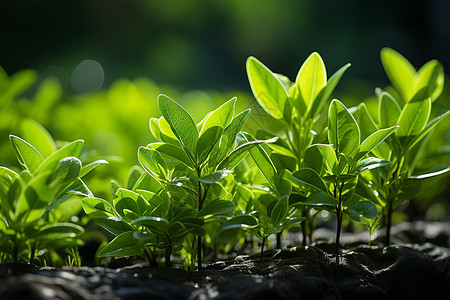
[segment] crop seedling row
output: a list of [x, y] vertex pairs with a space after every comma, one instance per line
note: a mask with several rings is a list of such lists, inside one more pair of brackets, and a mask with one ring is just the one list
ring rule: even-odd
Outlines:
[[444, 88], [444, 72], [440, 63], [433, 59], [417, 71], [402, 55], [387, 47], [381, 51], [381, 61], [392, 86], [385, 89], [377, 89], [378, 111], [370, 111], [365, 103], [349, 109], [338, 99], [329, 99], [350, 64], [345, 65], [328, 78], [324, 62], [318, 53], [311, 54], [302, 65], [294, 81], [283, 75], [275, 73], [254, 57], [249, 57], [246, 66], [250, 86], [257, 102], [278, 125], [277, 133], [258, 128], [253, 134], [243, 130], [250, 115], [250, 109], [236, 113], [236, 97], [208, 113], [198, 124], [182, 105], [163, 94], [156, 99], [162, 117], [149, 119], [149, 128], [156, 141], [140, 147], [137, 151], [139, 166], [132, 167], [125, 186], [111, 180], [112, 200], [94, 197], [82, 178], [106, 160], [97, 160], [83, 166], [79, 158], [83, 145], [82, 139], [59, 146], [37, 121], [25, 120], [22, 124], [23, 138], [11, 134], [10, 141], [22, 170], [18, 172], [6, 167], [0, 167], [0, 257], [2, 261], [26, 261], [44, 264], [62, 260], [58, 250], [66, 249], [68, 264], [82, 264], [76, 247], [82, 246], [87, 220], [82, 222], [76, 217], [82, 208], [89, 219], [107, 231], [115, 238], [99, 247], [97, 258], [140, 256], [154, 268], [162, 264], [171, 267], [174, 253], [188, 270], [202, 269], [204, 253], [227, 254], [238, 246], [245, 247], [257, 237], [261, 242], [261, 259], [271, 235], [277, 235], [277, 247], [281, 248], [281, 234], [294, 226], [301, 227], [304, 245], [312, 242], [315, 223], [321, 210], [336, 216], [335, 255], [339, 257], [340, 237], [344, 221], [361, 223], [373, 234], [383, 222], [387, 232], [385, 244], [389, 246], [393, 212], [403, 201], [412, 199], [420, 190], [420, 181], [448, 173], [450, 169], [447, 165], [436, 166], [421, 174], [415, 172], [416, 166], [435, 127], [447, 117], [448, 111], [431, 120], [432, 105]]

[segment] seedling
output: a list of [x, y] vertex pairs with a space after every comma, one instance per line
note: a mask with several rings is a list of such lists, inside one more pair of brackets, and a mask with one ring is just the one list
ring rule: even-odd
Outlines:
[[391, 165], [363, 174], [359, 189], [361, 194], [370, 199], [382, 208], [385, 220], [386, 234], [385, 246], [390, 245], [390, 230], [392, 223], [392, 212], [404, 201], [413, 198], [420, 190], [420, 182], [425, 179], [445, 174], [450, 171], [450, 167], [446, 165], [436, 166], [421, 174], [414, 175], [415, 168], [432, 131], [449, 114], [449, 110], [430, 121], [430, 116], [433, 102], [441, 94], [444, 83], [444, 74], [442, 66], [438, 61], [434, 60], [427, 63], [418, 71], [402, 56], [392, 49], [384, 48], [381, 52], [381, 57], [384, 68], [395, 89], [390, 92], [378, 89], [378, 122], [374, 121], [363, 103], [355, 114], [366, 132], [384, 127], [397, 125], [401, 127], [379, 147], [372, 152], [378, 158], [392, 161]]
[[[305, 151], [314, 142], [319, 142], [326, 137], [318, 133], [323, 132], [321, 115], [325, 115], [324, 110], [327, 101], [350, 64], [345, 65], [328, 79], [326, 69], [322, 59], [318, 53], [314, 52], [303, 63], [297, 75], [295, 82], [291, 82], [288, 77], [274, 73], [254, 57], [249, 57], [247, 61], [247, 72], [251, 88], [256, 99], [262, 108], [275, 119], [280, 121], [280, 135], [281, 139], [277, 142], [269, 145], [270, 149], [266, 148], [276, 168], [281, 171], [287, 167], [291, 172], [303, 168]], [[302, 222], [303, 236], [303, 243], [306, 244], [306, 238], [309, 232], [310, 240], [312, 235], [312, 220], [308, 218], [309, 223]], [[302, 216], [307, 218], [309, 209], [305, 205], [302, 209]], [[261, 131], [256, 136], [275, 136], [277, 135]]]
[[374, 219], [377, 215], [377, 209], [373, 203], [360, 197], [354, 193], [358, 180], [358, 176], [363, 172], [389, 165], [389, 161], [366, 156], [389, 136], [399, 129], [397, 125], [374, 132], [361, 142], [359, 126], [354, 118], [344, 105], [340, 101], [335, 99], [330, 104], [328, 116], [328, 138], [329, 144], [313, 144], [306, 150], [304, 160], [304, 167], [288, 177], [293, 184], [298, 186], [302, 193], [292, 200], [295, 205], [306, 205], [324, 209], [336, 214], [337, 219], [336, 246], [336, 255], [339, 255], [339, 246], [343, 215], [347, 215], [351, 219], [358, 221], [365, 219]]
[[[5, 167], [0, 167], [0, 195], [2, 200], [0, 204], [1, 213], [0, 226], [0, 235], [1, 250], [15, 261], [26, 256], [32, 263], [37, 249], [47, 249], [51, 251], [58, 248], [74, 248], [83, 244], [79, 237], [84, 231], [83, 227], [68, 221], [72, 215], [65, 213], [59, 209], [74, 195], [93, 195], [81, 179], [85, 175], [101, 164], [107, 163], [102, 160], [83, 166], [81, 162], [77, 157], [81, 152], [83, 145], [83, 140], [76, 140], [57, 150], [55, 142], [48, 132], [39, 124], [30, 120], [23, 122], [24, 135], [28, 137], [32, 144], [17, 136], [10, 135], [10, 140], [18, 160], [23, 170], [19, 173]], [[70, 209], [70, 205], [63, 209]]]

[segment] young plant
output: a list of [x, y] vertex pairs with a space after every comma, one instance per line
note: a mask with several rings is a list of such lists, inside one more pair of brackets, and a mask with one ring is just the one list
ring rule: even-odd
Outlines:
[[[319, 133], [323, 132], [322, 117], [328, 99], [350, 64], [345, 65], [328, 79], [325, 66], [322, 59], [318, 53], [314, 52], [303, 63], [297, 75], [295, 82], [291, 82], [286, 76], [274, 73], [254, 57], [249, 57], [247, 61], [247, 72], [251, 88], [256, 99], [262, 108], [275, 119], [281, 122], [280, 128], [283, 129], [278, 133], [282, 138], [276, 143], [269, 145], [270, 149], [266, 149], [279, 171], [287, 166], [291, 171], [303, 168], [305, 151], [314, 142], [320, 142], [324, 137]], [[302, 223], [303, 243], [306, 244], [306, 238], [309, 232], [311, 238], [312, 226], [312, 221]], [[302, 216], [307, 217], [309, 208], [303, 207]], [[266, 132], [260, 132], [266, 136], [276, 136]]]
[[[234, 208], [233, 202], [221, 197], [228, 193], [219, 182], [232, 172], [233, 168], [247, 155], [247, 151], [256, 145], [266, 142], [272, 142], [276, 139], [268, 140], [256, 140], [236, 145], [236, 137], [250, 114], [250, 110], [246, 110], [236, 115], [234, 111], [236, 98], [231, 99], [207, 115], [200, 123], [196, 124], [190, 114], [175, 101], [164, 95], [159, 95], [158, 104], [163, 116], [159, 119], [151, 118], [150, 123], [150, 128], [153, 134], [159, 141], [139, 148], [138, 154], [139, 160], [144, 169], [160, 184], [160, 188], [168, 192], [171, 200], [197, 210], [196, 216], [201, 217], [206, 221], [215, 221], [211, 216], [220, 216], [232, 212]], [[197, 237], [197, 258], [198, 270], [202, 265], [202, 238], [200, 233]]]
[[38, 249], [52, 251], [59, 248], [75, 248], [83, 244], [79, 237], [84, 231], [83, 227], [68, 221], [77, 213], [77, 206], [72, 203], [65, 205], [72, 196], [92, 194], [81, 178], [98, 166], [107, 162], [102, 160], [83, 166], [78, 158], [83, 146], [83, 140], [76, 140], [57, 150], [55, 142], [48, 132], [39, 124], [31, 120], [26, 120], [23, 124], [23, 131], [30, 143], [17, 136], [10, 135], [10, 140], [18, 160], [23, 169], [19, 174], [7, 167], [0, 167], [0, 209], [1, 213], [0, 224], [0, 247], [2, 252], [15, 261], [24, 258], [32, 262]]
[[359, 175], [363, 172], [391, 164], [388, 161], [373, 157], [366, 156], [388, 137], [398, 130], [398, 125], [375, 131], [361, 142], [360, 129], [355, 119], [343, 104], [337, 100], [333, 100], [330, 105], [328, 116], [328, 144], [313, 144], [306, 150], [304, 160], [304, 167], [290, 175], [286, 173], [292, 184], [298, 187], [301, 192], [292, 198], [293, 205], [306, 205], [324, 209], [336, 214], [337, 219], [336, 246], [336, 255], [339, 255], [339, 245], [343, 216], [347, 215], [350, 219], [362, 222], [365, 219], [374, 219], [377, 215], [377, 210], [374, 204], [354, 193], [358, 180]]
[[355, 114], [364, 130], [376, 130], [383, 127], [399, 125], [401, 127], [379, 147], [372, 152], [377, 158], [392, 161], [392, 163], [380, 169], [365, 173], [362, 177], [359, 193], [370, 199], [382, 208], [386, 230], [385, 246], [390, 245], [390, 233], [393, 212], [403, 201], [411, 199], [420, 191], [420, 182], [425, 179], [445, 174], [450, 171], [450, 167], [446, 165], [436, 166], [421, 174], [415, 174], [416, 166], [421, 157], [425, 145], [428, 141], [432, 130], [449, 115], [449, 110], [430, 121], [432, 104], [441, 93], [444, 85], [444, 74], [442, 66], [438, 61], [434, 60], [427, 63], [418, 71], [402, 56], [392, 49], [384, 48], [381, 52], [381, 59], [385, 70], [395, 89], [390, 92], [378, 89], [378, 122], [375, 122], [364, 105], [359, 106]]

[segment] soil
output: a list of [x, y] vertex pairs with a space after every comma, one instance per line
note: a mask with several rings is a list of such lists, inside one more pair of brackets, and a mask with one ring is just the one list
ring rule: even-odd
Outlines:
[[[265, 250], [263, 260], [257, 255], [241, 255], [229, 260], [218, 261], [207, 266], [202, 271], [190, 272], [179, 269], [155, 269], [142, 264], [137, 264], [117, 269], [87, 266], [54, 268], [20, 264], [0, 264], [0, 299], [4, 300], [15, 299], [202, 299], [377, 299], [441, 299], [450, 294], [450, 222], [433, 223], [416, 222], [412, 223], [400, 223], [393, 228], [392, 246], [386, 247], [378, 246], [383, 237], [381, 233], [373, 243], [371, 248], [367, 246], [367, 235], [343, 235], [342, 239], [343, 251], [338, 260], [334, 253], [334, 245], [328, 242], [334, 234], [326, 230], [317, 230], [315, 243], [306, 247], [289, 247], [284, 250]], [[298, 234], [286, 237], [284, 244], [297, 242]]]

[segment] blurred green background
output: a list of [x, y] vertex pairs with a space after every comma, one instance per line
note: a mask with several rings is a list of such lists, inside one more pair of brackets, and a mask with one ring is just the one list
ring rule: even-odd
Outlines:
[[[20, 135], [20, 121], [25, 118], [33, 118], [45, 126], [55, 138], [66, 141], [81, 138], [85, 140], [85, 162], [105, 157], [111, 164], [99, 169], [91, 180], [94, 192], [106, 198], [109, 178], [124, 182], [131, 165], [137, 164], [136, 152], [138, 147], [153, 141], [148, 126], [149, 117], [160, 117], [156, 104], [157, 95], [163, 93], [184, 104], [198, 122], [209, 111], [234, 96], [238, 96], [238, 111], [252, 106], [252, 119], [246, 126], [250, 132], [262, 125], [273, 127], [253, 100], [245, 71], [245, 61], [249, 55], [255, 56], [276, 72], [282, 73], [294, 79], [301, 64], [312, 51], [320, 52], [330, 75], [347, 62], [353, 63], [333, 95], [350, 107], [364, 100], [373, 103], [374, 88], [388, 85], [379, 57], [380, 48], [387, 46], [399, 51], [417, 68], [432, 59], [437, 59], [450, 71], [450, 0], [359, 1], [355, 0], [332, 1], [318, 0], [230, 0], [226, 1], [202, 0], [179, 1], [175, 0], [79, 0], [75, 1], [35, 0], [1, 0], [0, 5], [0, 74], [0, 164], [12, 167], [17, 165], [7, 137], [11, 133]], [[449, 164], [450, 127], [448, 119], [434, 134], [422, 166], [436, 162]], [[415, 206], [422, 218], [432, 198], [441, 204], [431, 217], [442, 219], [449, 210], [449, 181], [443, 180]], [[434, 116], [449, 108], [449, 87], [435, 104]]]

